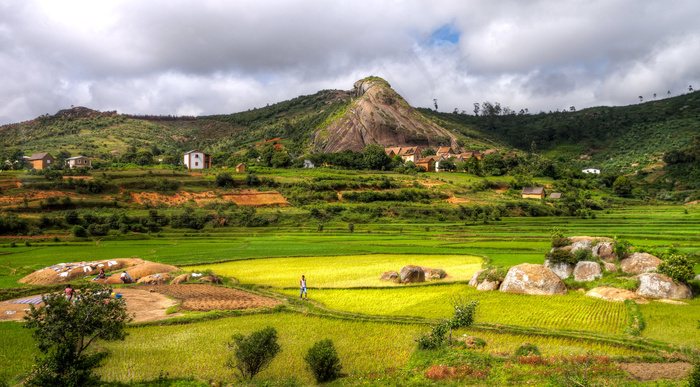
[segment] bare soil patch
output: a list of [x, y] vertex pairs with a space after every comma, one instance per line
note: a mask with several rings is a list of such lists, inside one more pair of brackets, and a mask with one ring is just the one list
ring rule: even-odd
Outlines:
[[131, 193], [132, 200], [136, 203], [140, 204], [149, 202], [151, 203], [182, 204], [191, 201], [191, 200], [199, 204], [221, 200], [232, 201], [238, 205], [261, 206], [267, 206], [272, 205], [285, 206], [290, 204], [279, 192], [275, 191], [263, 192], [242, 190], [244, 191], [232, 193], [226, 193], [219, 195], [214, 191], [194, 192], [179, 192], [172, 195], [168, 195], [152, 192]]
[[25, 198], [29, 201], [41, 200], [50, 197], [69, 197], [74, 200], [78, 200], [82, 197], [72, 194], [70, 195], [63, 192], [57, 191], [38, 191], [34, 192], [25, 192], [14, 194], [7, 196], [0, 196], [0, 205], [11, 205], [23, 202]]
[[472, 201], [470, 200], [465, 198], [461, 198], [453, 196], [445, 200], [446, 202], [451, 203], [467, 203]]
[[679, 379], [687, 377], [693, 367], [692, 364], [684, 362], [677, 362], [673, 363], [621, 363], [620, 368], [630, 374], [636, 381], [651, 381], [661, 379]]
[[180, 284], [176, 285], [140, 285], [135, 288], [163, 294], [182, 301], [179, 308], [192, 311], [231, 310], [265, 307], [272, 307], [280, 303], [276, 300], [235, 289], [199, 284]]
[[62, 178], [65, 180], [73, 178], [71, 179], [75, 180], [94, 180], [94, 177], [92, 176], [63, 176]]
[[[183, 316], [180, 313], [166, 314], [167, 309], [179, 302], [170, 298], [163, 294], [150, 292], [138, 289], [128, 288], [123, 289], [115, 289], [114, 292], [122, 295], [126, 305], [128, 313], [134, 315], [134, 322], [155, 321], [174, 317]], [[0, 321], [22, 321], [27, 312], [30, 308], [30, 304], [21, 304], [13, 303], [13, 301], [22, 300], [37, 296], [30, 296], [17, 299], [0, 302]], [[43, 303], [35, 304], [37, 308], [44, 305]]]

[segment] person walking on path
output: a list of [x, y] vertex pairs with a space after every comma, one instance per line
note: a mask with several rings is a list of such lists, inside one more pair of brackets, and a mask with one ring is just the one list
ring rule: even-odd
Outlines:
[[308, 297], [307, 290], [306, 280], [304, 275], [302, 275], [300, 282], [300, 286], [301, 290], [300, 295], [300, 299], [304, 299], [304, 296], [306, 296], [306, 300], [308, 301]]

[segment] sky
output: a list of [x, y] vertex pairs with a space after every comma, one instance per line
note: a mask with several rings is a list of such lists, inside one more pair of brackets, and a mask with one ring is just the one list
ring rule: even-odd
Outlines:
[[473, 103], [488, 101], [518, 111], [525, 108], [531, 113], [605, 105], [620, 106], [659, 99], [688, 92], [689, 85], [700, 87], [700, 1], [680, 0], [513, 0], [384, 0], [201, 0], [193, 1], [171, 0], [0, 0], [0, 125], [24, 121], [76, 105], [131, 114], [184, 115], [229, 114], [271, 104], [326, 89], [351, 90], [355, 81], [371, 75], [382, 77], [414, 107], [434, 107], [435, 99], [441, 112], [463, 111], [473, 115]]

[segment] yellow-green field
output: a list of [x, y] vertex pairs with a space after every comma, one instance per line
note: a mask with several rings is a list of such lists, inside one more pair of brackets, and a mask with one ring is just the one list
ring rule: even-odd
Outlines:
[[[329, 308], [357, 313], [375, 315], [412, 316], [434, 318], [451, 317], [453, 310], [450, 301], [457, 295], [480, 301], [477, 314], [477, 322], [497, 323], [555, 329], [582, 330], [615, 334], [622, 333], [628, 322], [626, 307], [621, 303], [609, 302], [587, 297], [578, 292], [560, 296], [538, 296], [502, 293], [498, 291], [482, 292], [464, 284], [452, 284], [437, 286], [414, 286], [384, 289], [327, 289], [311, 290], [308, 297], [324, 304]], [[298, 295], [298, 291], [286, 289], [281, 292], [291, 295]]]
[[399, 271], [405, 265], [416, 265], [444, 269], [450, 277], [439, 281], [468, 281], [481, 266], [483, 260], [479, 257], [466, 255], [422, 255], [374, 254], [370, 255], [322, 256], [260, 259], [235, 261], [217, 264], [209, 264], [184, 267], [191, 271], [210, 269], [221, 276], [234, 277], [242, 283], [250, 283], [280, 287], [291, 287], [298, 286], [301, 275], [306, 275], [307, 286], [313, 288], [331, 287], [336, 288], [359, 287], [391, 287], [399, 285], [378, 279], [381, 274], [389, 270]]

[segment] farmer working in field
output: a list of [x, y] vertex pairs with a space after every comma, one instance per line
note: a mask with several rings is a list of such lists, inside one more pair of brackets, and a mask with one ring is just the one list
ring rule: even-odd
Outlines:
[[304, 296], [306, 296], [306, 300], [308, 301], [308, 296], [306, 286], [306, 280], [304, 275], [302, 275], [300, 282], [301, 293], [300, 294], [300, 299], [304, 299], [303, 295]]
[[130, 283], [134, 281], [126, 271], [123, 271], [120, 276], [120, 277], [124, 284], [125, 283]]
[[70, 302], [72, 300], [74, 293], [74, 289], [70, 286], [72, 285], [68, 284], [65, 290], [65, 296], [66, 300]]

